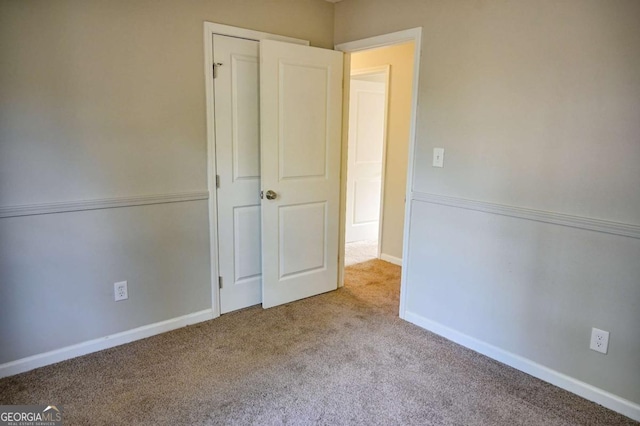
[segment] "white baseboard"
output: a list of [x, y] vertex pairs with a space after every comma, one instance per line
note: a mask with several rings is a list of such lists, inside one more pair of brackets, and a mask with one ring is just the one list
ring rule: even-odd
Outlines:
[[48, 352], [27, 357], [0, 365], [0, 378], [17, 374], [48, 365], [131, 342], [186, 326], [213, 319], [213, 309], [207, 309], [202, 311], [140, 327], [122, 332], [58, 349]]
[[412, 312], [407, 311], [404, 316], [405, 320], [475, 351], [568, 391], [636, 420], [640, 422], [640, 405], [633, 402], [549, 368], [525, 358], [492, 345], [433, 321]]
[[402, 259], [397, 257], [393, 256], [383, 253], [380, 254], [380, 259], [399, 266], [402, 266]]

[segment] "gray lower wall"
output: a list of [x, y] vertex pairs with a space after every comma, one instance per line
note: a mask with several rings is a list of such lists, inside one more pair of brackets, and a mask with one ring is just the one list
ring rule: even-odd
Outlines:
[[[415, 314], [634, 402], [640, 402], [640, 261], [640, 239], [621, 236], [413, 200], [412, 207], [406, 312]], [[610, 331], [609, 351], [606, 356], [589, 349], [591, 327]]]
[[[211, 308], [211, 297], [207, 200], [174, 203], [0, 219], [0, 364], [165, 320]], [[114, 302], [113, 282], [128, 280], [129, 300]]]

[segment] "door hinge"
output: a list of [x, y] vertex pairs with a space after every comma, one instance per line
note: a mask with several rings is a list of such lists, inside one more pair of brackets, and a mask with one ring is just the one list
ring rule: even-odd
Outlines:
[[218, 280], [219, 284], [219, 289], [222, 289], [223, 287], [223, 280], [221, 276], [220, 275]]
[[216, 188], [220, 188], [220, 175], [216, 175], [216, 179], [215, 180], [216, 184]]
[[214, 79], [217, 78], [217, 68], [223, 65], [223, 63], [219, 63], [219, 62], [217, 63], [213, 63], [213, 77]]

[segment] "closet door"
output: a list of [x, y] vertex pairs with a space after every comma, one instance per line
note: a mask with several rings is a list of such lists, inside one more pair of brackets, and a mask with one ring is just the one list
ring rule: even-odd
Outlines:
[[214, 62], [222, 65], [217, 66], [214, 87], [216, 169], [219, 177], [217, 196], [219, 274], [222, 280], [220, 295], [221, 314], [262, 303], [260, 174], [259, 82], [259, 42], [233, 37], [213, 35]]

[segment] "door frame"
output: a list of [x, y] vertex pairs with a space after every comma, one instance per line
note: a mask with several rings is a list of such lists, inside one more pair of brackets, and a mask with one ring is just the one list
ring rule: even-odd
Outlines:
[[[414, 41], [414, 59], [412, 101], [409, 140], [409, 150], [407, 168], [407, 182], [405, 196], [405, 212], [404, 221], [402, 266], [399, 313], [400, 318], [405, 319], [406, 303], [406, 274], [409, 255], [409, 240], [411, 209], [410, 196], [413, 184], [418, 102], [419, 75], [421, 51], [422, 27], [414, 28], [363, 39], [337, 44], [334, 49], [347, 53], [351, 53], [399, 44], [410, 41]], [[346, 152], [348, 136], [348, 127], [349, 85], [350, 79], [346, 79], [343, 100], [343, 124], [343, 138], [341, 190], [341, 203], [339, 261], [339, 286], [344, 286], [344, 261], [345, 239], [346, 209]], [[346, 55], [344, 63], [345, 75], [350, 75], [350, 55]]]
[[[378, 217], [379, 224], [378, 227], [377, 258], [380, 258], [382, 246], [382, 233], [384, 214], [384, 191], [386, 171], [386, 162], [388, 135], [389, 92], [390, 86], [390, 76], [391, 68], [390, 64], [359, 69], [355, 71], [350, 71], [350, 81], [355, 77], [360, 76], [382, 74], [384, 75], [385, 94], [384, 105], [383, 139], [382, 143], [381, 176], [380, 203]], [[348, 171], [348, 162], [347, 164], [345, 177], [346, 179]], [[348, 149], [349, 139], [347, 136], [347, 151]], [[346, 215], [345, 217], [345, 236], [346, 234]], [[350, 108], [351, 99], [349, 99], [349, 106]], [[346, 197], [345, 199], [345, 210], [346, 208]], [[349, 84], [348, 90], [351, 89]], [[345, 191], [347, 190], [345, 185]], [[347, 161], [348, 159], [343, 160]]]
[[266, 39], [281, 41], [308, 46], [310, 41], [289, 37], [204, 21], [204, 65], [206, 105], [207, 151], [207, 184], [209, 195], [208, 208], [210, 251], [209, 249], [211, 281], [211, 304], [213, 313], [212, 318], [220, 317], [220, 292], [218, 279], [219, 275], [217, 202], [216, 179], [217, 174], [215, 149], [216, 145], [215, 136], [214, 80], [213, 75], [213, 35], [215, 34], [258, 41]]

